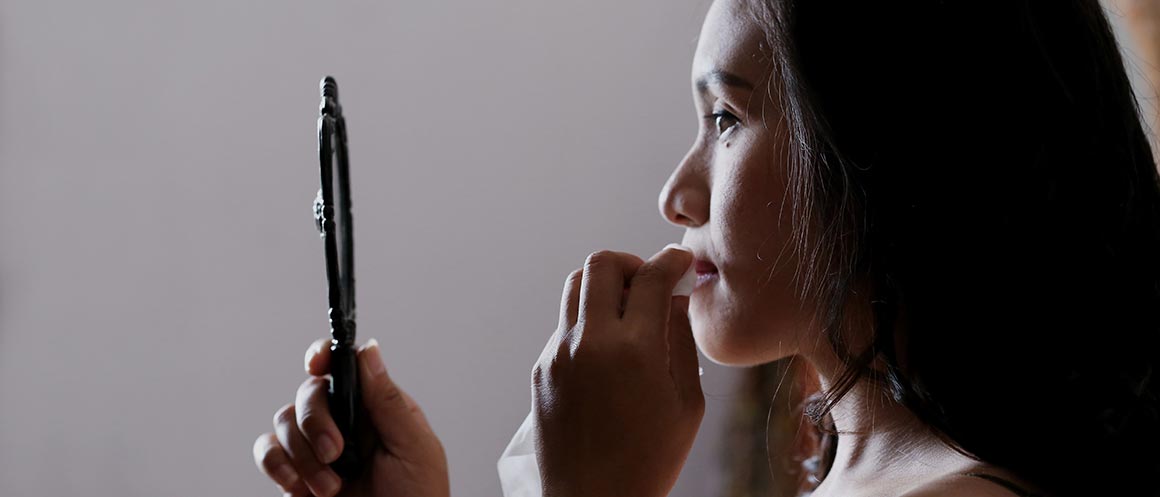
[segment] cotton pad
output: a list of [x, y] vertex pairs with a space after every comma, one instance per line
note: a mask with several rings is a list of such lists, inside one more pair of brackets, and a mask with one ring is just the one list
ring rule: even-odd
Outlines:
[[690, 266], [675, 287], [672, 293], [673, 296], [690, 296], [696, 284], [697, 276], [695, 269], [695, 264], [690, 264]]

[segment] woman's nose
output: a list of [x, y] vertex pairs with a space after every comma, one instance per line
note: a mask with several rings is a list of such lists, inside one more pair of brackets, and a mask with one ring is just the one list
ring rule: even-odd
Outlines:
[[709, 185], [695, 159], [694, 150], [685, 157], [670, 176], [662, 188], [658, 201], [658, 206], [662, 216], [669, 222], [677, 226], [694, 227], [702, 225], [708, 222], [709, 214]]

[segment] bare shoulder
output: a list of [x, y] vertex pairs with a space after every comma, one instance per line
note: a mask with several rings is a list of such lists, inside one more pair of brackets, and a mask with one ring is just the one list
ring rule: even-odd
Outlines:
[[1021, 495], [998, 483], [987, 479], [959, 474], [944, 476], [905, 493], [900, 497], [1015, 497]]

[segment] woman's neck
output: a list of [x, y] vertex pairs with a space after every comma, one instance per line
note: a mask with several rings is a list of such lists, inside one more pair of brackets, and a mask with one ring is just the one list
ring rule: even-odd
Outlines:
[[[956, 472], [965, 471], [977, 463], [949, 447], [908, 409], [894, 401], [884, 389], [866, 380], [857, 383], [837, 404], [831, 412], [838, 438], [836, 455], [828, 476], [815, 493], [816, 497], [831, 495], [853, 496], [884, 494], [900, 495], [905, 489], [919, 486], [933, 479]], [[834, 376], [821, 373], [820, 378], [823, 390], [832, 388]], [[832, 367], [818, 371], [836, 371]]]

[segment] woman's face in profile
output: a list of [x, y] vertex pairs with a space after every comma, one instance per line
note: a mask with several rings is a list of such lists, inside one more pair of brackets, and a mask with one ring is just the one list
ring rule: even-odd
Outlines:
[[659, 200], [661, 214], [670, 222], [686, 228], [682, 243], [694, 250], [698, 261], [698, 285], [690, 299], [689, 314], [696, 341], [704, 354], [717, 363], [751, 366], [797, 353], [810, 321], [811, 311], [804, 307], [792, 284], [798, 261], [790, 242], [790, 206], [786, 197], [786, 162], [787, 138], [770, 82], [770, 61], [763, 49], [764, 35], [741, 0], [716, 0], [704, 21], [692, 67], [693, 95], [700, 126], [694, 144], [663, 187]]

